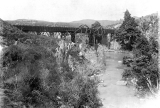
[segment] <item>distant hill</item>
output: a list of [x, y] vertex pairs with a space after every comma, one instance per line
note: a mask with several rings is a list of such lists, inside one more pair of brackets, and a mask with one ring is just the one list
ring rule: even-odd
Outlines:
[[[91, 27], [92, 24], [96, 21], [100, 22], [101, 25], [105, 28], [118, 28], [123, 22], [123, 20], [122, 19], [114, 21], [115, 20], [99, 20], [87, 19], [75, 21], [69, 22], [52, 22], [37, 20], [23, 19], [20, 19], [16, 20], [8, 20], [7, 22], [11, 24], [19, 24], [17, 25], [21, 24], [24, 25], [43, 26], [51, 26], [66, 27], [77, 27], [77, 28], [81, 25], [87, 24], [86, 25], [90, 27]], [[135, 16], [133, 17], [137, 20], [144, 18], [148, 18], [152, 15], [155, 15], [153, 14], [145, 16], [141, 17], [137, 17]]]
[[109, 25], [115, 24], [119, 22], [119, 20], [115, 21], [111, 20], [96, 20], [88, 19], [84, 19], [86, 20], [73, 21], [69, 23], [72, 23], [85, 24], [89, 26], [90, 28], [92, 24], [96, 21], [97, 21], [104, 27], [108, 26]]
[[121, 20], [120, 20], [113, 24], [108, 25], [104, 28], [108, 29], [112, 29], [119, 28], [123, 22], [122, 18]]
[[9, 24], [22, 25], [27, 25], [40, 26], [68, 26], [68, 23], [54, 22], [43, 21], [37, 20], [21, 19], [17, 19], [19, 20], [8, 20], [5, 22], [11, 23]]
[[23, 25], [30, 25], [37, 26], [35, 25], [44, 26], [55, 26], [62, 27], [60, 26], [65, 27], [63, 26], [68, 27], [79, 27], [81, 25], [85, 24], [90, 27], [91, 27], [91, 26], [95, 21], [99, 21], [102, 26], [107, 27], [105, 26], [116, 24], [120, 22], [118, 21], [104, 20], [96, 20], [88, 19], [76, 21], [68, 22], [50, 22], [46, 21], [34, 20], [23, 19], [19, 19], [17, 20], [7, 20], [8, 23], [18, 25], [22, 24]]

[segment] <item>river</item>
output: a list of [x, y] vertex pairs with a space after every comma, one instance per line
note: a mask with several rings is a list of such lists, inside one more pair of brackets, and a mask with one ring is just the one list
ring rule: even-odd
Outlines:
[[100, 75], [100, 77], [99, 77], [102, 82], [98, 88], [100, 93], [100, 98], [102, 99], [103, 107], [104, 108], [139, 108], [142, 102], [139, 98], [135, 96], [135, 91], [133, 87], [130, 87], [130, 88], [124, 85], [122, 85], [116, 84], [121, 81], [122, 77], [121, 73], [122, 75], [124, 68], [124, 67], [122, 63], [123, 56], [128, 55], [130, 55], [126, 53], [112, 52], [106, 52], [107, 60], [106, 59], [107, 65], [105, 72]]

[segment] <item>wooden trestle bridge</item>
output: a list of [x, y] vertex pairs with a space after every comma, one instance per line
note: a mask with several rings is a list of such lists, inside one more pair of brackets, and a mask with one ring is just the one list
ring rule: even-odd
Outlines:
[[82, 25], [78, 27], [74, 27], [60, 26], [51, 26], [51, 25], [49, 26], [45, 25], [47, 26], [38, 25], [26, 24], [28, 25], [22, 24], [10, 24], [16, 27], [25, 32], [33, 32], [37, 34], [38, 35], [39, 35], [44, 32], [46, 32], [50, 34], [51, 35], [55, 33], [55, 32], [59, 32], [63, 34], [65, 33], [69, 33], [71, 36], [71, 41], [74, 42], [75, 42], [75, 35], [78, 33], [83, 33], [88, 34], [89, 40], [89, 44], [92, 45], [93, 45], [98, 42], [101, 43], [105, 43], [105, 41], [107, 41], [108, 36], [112, 37], [115, 31], [114, 29], [106, 29], [101, 26], [95, 29], [91, 28], [90, 28], [86, 25]]

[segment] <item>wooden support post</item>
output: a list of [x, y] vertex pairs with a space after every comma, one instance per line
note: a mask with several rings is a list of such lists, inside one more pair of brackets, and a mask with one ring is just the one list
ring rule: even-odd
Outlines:
[[111, 35], [110, 32], [107, 36], [108, 40], [108, 47], [110, 50], [111, 42]]
[[37, 35], [41, 35], [41, 32], [37, 32]]
[[71, 41], [75, 43], [75, 33], [70, 33], [71, 35]]
[[95, 48], [96, 39], [95, 41], [95, 35], [93, 35], [93, 44]]
[[89, 36], [89, 45], [93, 46], [94, 44], [94, 38], [93, 33], [90, 33]]

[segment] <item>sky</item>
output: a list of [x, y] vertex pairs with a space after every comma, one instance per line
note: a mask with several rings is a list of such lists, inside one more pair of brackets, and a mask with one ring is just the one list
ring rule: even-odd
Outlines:
[[123, 19], [124, 13], [127, 9], [128, 9], [132, 16], [139, 16], [137, 17], [148, 15], [154, 13], [158, 13], [159, 10], [160, 12], [160, 6], [158, 6], [160, 2], [158, 3], [159, 0], [0, 0], [0, 18], [4, 20], [28, 19], [42, 20], [46, 21], [57, 22], [67, 22], [85, 19], [104, 20], [116, 20]]

